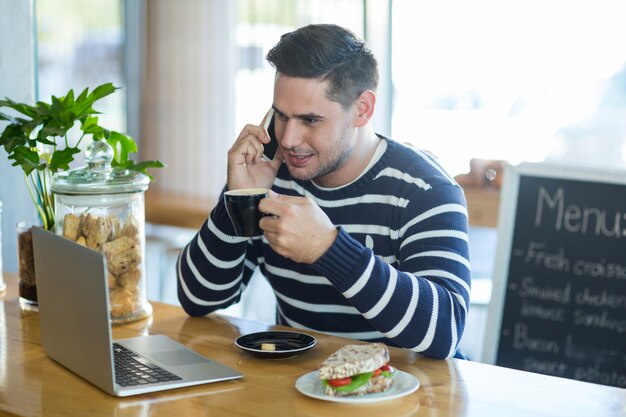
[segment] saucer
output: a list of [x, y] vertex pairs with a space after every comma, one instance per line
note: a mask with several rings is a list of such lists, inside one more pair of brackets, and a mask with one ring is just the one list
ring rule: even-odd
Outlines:
[[[237, 347], [255, 356], [265, 358], [275, 359], [291, 357], [301, 353], [312, 348], [317, 344], [317, 340], [313, 337], [303, 333], [287, 331], [268, 331], [253, 333], [241, 336], [234, 342]], [[261, 344], [275, 344], [275, 350], [261, 350]]]

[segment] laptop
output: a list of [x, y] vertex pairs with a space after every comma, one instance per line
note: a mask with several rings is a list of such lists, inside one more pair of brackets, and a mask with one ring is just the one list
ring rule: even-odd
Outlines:
[[110, 321], [106, 260], [102, 254], [36, 226], [33, 230], [33, 239], [42, 348], [46, 355], [63, 366], [111, 395], [122, 397], [232, 379], [241, 378], [243, 374], [214, 361], [201, 356], [178, 342], [164, 335], [146, 335], [132, 338], [113, 340]]

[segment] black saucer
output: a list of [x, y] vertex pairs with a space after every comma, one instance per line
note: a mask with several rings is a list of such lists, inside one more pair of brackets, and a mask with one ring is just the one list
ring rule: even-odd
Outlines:
[[[235, 340], [235, 346], [253, 355], [258, 357], [275, 359], [291, 357], [312, 348], [317, 344], [317, 340], [313, 337], [303, 333], [287, 331], [267, 331], [244, 335]], [[264, 343], [270, 343], [275, 345], [275, 351], [262, 350], [260, 346]]]

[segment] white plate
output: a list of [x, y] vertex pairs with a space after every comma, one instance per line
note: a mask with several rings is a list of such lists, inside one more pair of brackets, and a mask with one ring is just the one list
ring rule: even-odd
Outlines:
[[369, 394], [358, 396], [349, 396], [345, 397], [331, 396], [325, 394], [323, 384], [319, 376], [319, 371], [314, 371], [300, 377], [296, 382], [295, 386], [298, 391], [307, 396], [314, 398], [328, 401], [344, 403], [365, 404], [390, 400], [402, 397], [410, 394], [414, 392], [419, 388], [420, 384], [419, 380], [411, 374], [398, 370], [394, 378], [393, 383], [390, 389], [382, 393]]

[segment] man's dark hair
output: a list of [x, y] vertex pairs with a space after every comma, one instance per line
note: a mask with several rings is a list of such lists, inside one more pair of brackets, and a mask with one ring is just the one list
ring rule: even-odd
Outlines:
[[278, 73], [291, 77], [318, 79], [322, 81], [329, 81], [327, 96], [332, 100], [338, 102], [346, 109], [350, 107], [363, 91], [370, 90], [375, 91], [378, 83], [378, 72], [376, 60], [363, 41], [357, 38], [352, 32], [339, 26], [330, 24], [320, 24], [318, 25], [309, 25], [283, 35], [280, 40], [268, 53], [266, 58], [271, 65], [275, 67]]

